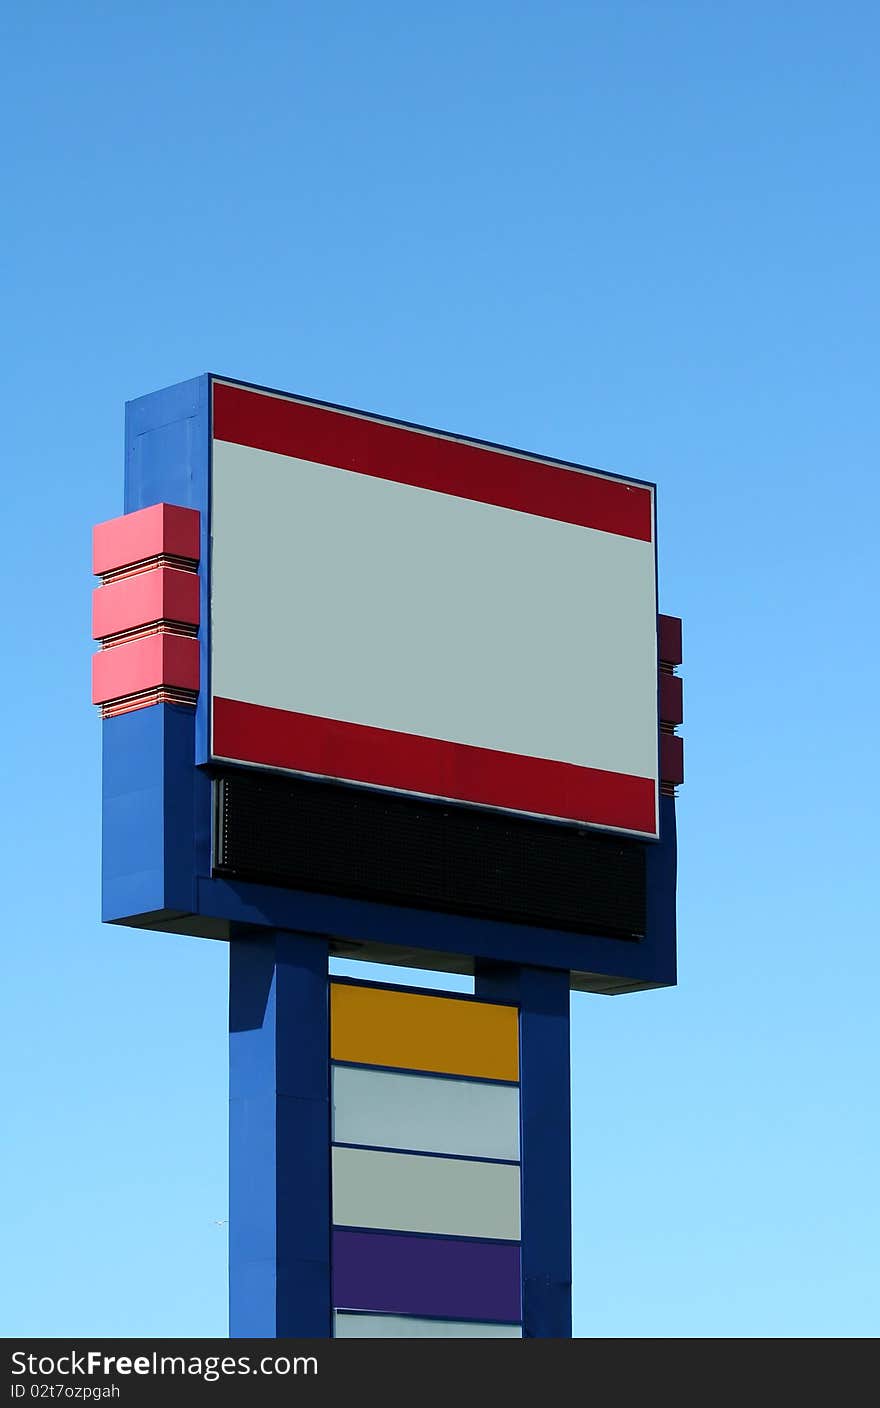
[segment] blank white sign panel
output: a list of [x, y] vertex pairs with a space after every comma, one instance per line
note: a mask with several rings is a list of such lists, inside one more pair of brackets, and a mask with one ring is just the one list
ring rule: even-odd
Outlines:
[[332, 1138], [338, 1143], [516, 1161], [519, 1157], [519, 1090], [517, 1086], [370, 1069], [366, 1067], [336, 1065], [332, 1073]]
[[334, 1318], [334, 1338], [476, 1338], [480, 1339], [499, 1338], [522, 1338], [522, 1330], [520, 1325], [447, 1320], [388, 1315], [354, 1314], [336, 1311]]
[[520, 1235], [520, 1171], [518, 1165], [385, 1152], [336, 1146], [332, 1152], [332, 1186], [333, 1220], [336, 1225], [452, 1236], [518, 1240]]
[[[655, 836], [658, 759], [655, 553], [651, 489], [548, 466], [408, 430], [402, 448], [392, 440], [390, 477], [383, 477], [382, 440], [366, 472], [298, 455], [295, 426], [285, 453], [220, 438], [213, 441], [211, 597], [212, 753], [220, 758]], [[448, 475], [454, 492], [441, 492], [444, 447], [476, 454], [473, 498], [454, 458]], [[418, 447], [442, 451], [439, 470], [424, 471]], [[596, 483], [612, 501], [586, 499], [583, 512], [576, 494]], [[372, 421], [321, 410], [341, 425], [377, 427]], [[615, 531], [551, 515], [564, 512], [614, 525]], [[535, 512], [484, 499], [507, 495], [534, 505]], [[560, 479], [561, 508], [545, 484], [542, 472]], [[357, 459], [331, 437], [326, 441], [338, 460]], [[532, 475], [520, 492], [517, 464]], [[226, 433], [260, 437], [231, 423]], [[244, 392], [263, 404], [277, 399]], [[216, 411], [215, 438], [225, 423]]]

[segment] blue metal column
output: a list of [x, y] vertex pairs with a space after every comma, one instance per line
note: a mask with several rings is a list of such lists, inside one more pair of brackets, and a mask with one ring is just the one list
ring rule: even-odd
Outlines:
[[520, 1085], [521, 1113], [523, 1337], [571, 1338], [572, 1330], [570, 1023], [570, 981], [568, 972], [527, 966], [482, 962], [475, 967], [475, 995], [519, 1004], [520, 1012]]
[[263, 930], [230, 941], [230, 1077], [229, 1244], [230, 1338], [323, 1338], [331, 1336], [330, 1248], [331, 1244], [328, 946], [323, 939], [283, 931]]

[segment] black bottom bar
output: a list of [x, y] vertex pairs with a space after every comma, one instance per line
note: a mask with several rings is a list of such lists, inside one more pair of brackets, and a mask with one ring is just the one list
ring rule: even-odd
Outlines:
[[216, 874], [250, 881], [619, 938], [640, 939], [646, 932], [646, 847], [640, 842], [570, 826], [505, 816], [468, 807], [440, 804], [348, 786], [232, 770], [217, 781]]

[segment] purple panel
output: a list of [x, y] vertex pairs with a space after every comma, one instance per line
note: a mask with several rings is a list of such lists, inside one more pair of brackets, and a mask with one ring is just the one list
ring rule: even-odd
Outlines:
[[333, 1301], [334, 1307], [406, 1314], [518, 1322], [521, 1314], [520, 1245], [337, 1229], [333, 1237]]

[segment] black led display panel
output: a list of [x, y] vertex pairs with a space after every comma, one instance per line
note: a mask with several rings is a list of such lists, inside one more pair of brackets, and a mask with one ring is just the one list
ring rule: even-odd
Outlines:
[[644, 936], [646, 927], [646, 872], [644, 843], [590, 830], [324, 782], [232, 769], [217, 779], [214, 874], [248, 881], [558, 929], [636, 940]]

